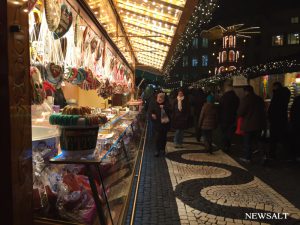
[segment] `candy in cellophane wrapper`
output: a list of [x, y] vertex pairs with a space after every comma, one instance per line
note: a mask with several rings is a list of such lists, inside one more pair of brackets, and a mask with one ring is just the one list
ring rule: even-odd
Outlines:
[[[59, 188], [57, 206], [58, 210], [61, 217], [74, 221], [86, 224], [92, 224], [94, 220], [95, 216], [96, 208], [93, 198], [88, 179], [86, 176], [80, 175], [75, 175], [71, 173], [66, 173], [63, 177], [62, 181], [59, 185]], [[101, 198], [103, 192], [100, 187], [96, 182], [97, 189], [100, 196], [100, 200], [103, 204], [102, 196]]]

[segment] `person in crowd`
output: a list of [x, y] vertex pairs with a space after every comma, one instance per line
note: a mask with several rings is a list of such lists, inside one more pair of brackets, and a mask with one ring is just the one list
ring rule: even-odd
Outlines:
[[268, 117], [270, 125], [270, 143], [269, 150], [267, 156], [267, 158], [273, 159], [276, 158], [276, 154], [277, 146], [278, 143], [286, 144], [286, 137], [288, 125], [288, 105], [290, 100], [290, 96], [291, 94], [288, 88], [281, 86], [283, 85], [279, 82], [275, 82], [273, 85], [273, 94], [270, 105], [268, 111]]
[[200, 142], [201, 138], [201, 130], [199, 126], [198, 125], [200, 114], [203, 106], [206, 101], [206, 96], [202, 89], [198, 89], [196, 90], [195, 91], [193, 104], [194, 108], [194, 116], [193, 114], [194, 119], [195, 137], [198, 142]]
[[183, 141], [184, 135], [184, 130], [188, 128], [189, 111], [189, 102], [187, 98], [185, 97], [184, 92], [181, 88], [178, 92], [177, 97], [174, 102], [172, 110], [172, 127], [176, 130], [174, 140], [175, 148], [182, 148]]
[[153, 129], [153, 140], [155, 151], [154, 149], [154, 154], [157, 158], [160, 154], [165, 155], [165, 149], [167, 141], [167, 134], [170, 127], [170, 108], [168, 103], [166, 99], [165, 93], [160, 92], [162, 93], [158, 93], [156, 97], [156, 101], [152, 101], [152, 102], [149, 106], [148, 112], [148, 116], [152, 123]]
[[216, 106], [214, 104], [214, 98], [212, 95], [208, 95], [207, 98], [206, 102], [203, 106], [200, 114], [199, 121], [199, 127], [201, 128], [202, 134], [204, 138], [204, 143], [207, 151], [211, 154], [212, 154], [212, 134], [213, 130], [217, 128], [218, 115], [218, 111]]
[[234, 134], [236, 127], [237, 112], [239, 105], [239, 98], [234, 91], [232, 85], [232, 83], [226, 83], [224, 89], [224, 93], [219, 102], [219, 121], [222, 134], [222, 139], [223, 149], [225, 152], [229, 152], [230, 150], [232, 138]]
[[300, 142], [300, 137], [299, 133], [300, 129], [300, 96], [297, 96], [294, 100], [290, 110], [290, 116], [291, 134], [290, 140], [291, 144], [291, 151], [293, 154], [293, 158], [298, 161], [300, 161], [300, 152], [299, 148]]
[[245, 162], [250, 162], [252, 157], [253, 145], [259, 138], [263, 129], [265, 128], [266, 124], [265, 112], [264, 107], [264, 103], [263, 99], [254, 93], [253, 87], [249, 85], [244, 87], [245, 97], [241, 101], [238, 111], [238, 116], [242, 117], [243, 121], [241, 125], [241, 129], [244, 133], [244, 143], [245, 157], [239, 158]]

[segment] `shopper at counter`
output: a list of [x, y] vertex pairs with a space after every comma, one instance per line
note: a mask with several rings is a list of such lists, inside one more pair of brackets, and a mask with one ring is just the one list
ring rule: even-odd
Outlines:
[[279, 82], [275, 82], [273, 85], [273, 95], [268, 111], [268, 117], [270, 125], [270, 142], [269, 151], [267, 157], [270, 158], [276, 158], [276, 154], [277, 144], [281, 143], [286, 145], [288, 122], [288, 106], [290, 99], [291, 94], [288, 88], [281, 86], [283, 85]]
[[156, 99], [156, 101], [152, 101], [150, 105], [149, 104], [148, 114], [149, 118], [151, 121], [153, 125], [153, 136], [154, 150], [154, 154], [157, 158], [160, 154], [165, 154], [165, 149], [167, 141], [167, 133], [170, 127], [170, 111], [169, 104], [166, 99], [166, 97], [164, 93], [158, 93]]
[[252, 86], [244, 86], [245, 97], [241, 101], [238, 111], [238, 116], [242, 117], [243, 121], [241, 126], [241, 130], [244, 131], [244, 143], [245, 157], [239, 159], [245, 162], [250, 162], [252, 155], [252, 151], [253, 143], [258, 140], [262, 130], [265, 130], [266, 122], [264, 106], [264, 102], [262, 98], [255, 94]]
[[219, 120], [220, 126], [222, 133], [222, 141], [223, 149], [226, 153], [230, 151], [232, 137], [233, 137], [235, 129], [236, 129], [237, 111], [239, 106], [239, 99], [238, 97], [234, 91], [231, 83], [227, 83], [225, 87], [225, 91], [223, 95], [220, 99], [219, 106]]
[[175, 100], [172, 110], [172, 126], [176, 131], [174, 139], [175, 148], [182, 148], [183, 141], [184, 135], [184, 130], [188, 128], [189, 111], [189, 103], [188, 99], [184, 96], [184, 91], [180, 89], [178, 92], [177, 97]]

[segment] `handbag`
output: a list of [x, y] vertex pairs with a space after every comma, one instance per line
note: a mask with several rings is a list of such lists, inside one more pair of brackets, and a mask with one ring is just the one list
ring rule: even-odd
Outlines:
[[238, 117], [237, 122], [237, 127], [235, 133], [235, 134], [240, 135], [241, 135], [241, 136], [245, 134], [245, 133], [241, 128], [243, 121], [243, 117]]
[[170, 120], [165, 111], [162, 107], [161, 109], [161, 123], [164, 124], [171, 122], [170, 121]]

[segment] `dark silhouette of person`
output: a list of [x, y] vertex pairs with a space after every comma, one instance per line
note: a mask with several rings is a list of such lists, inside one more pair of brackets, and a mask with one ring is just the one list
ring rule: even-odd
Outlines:
[[266, 123], [264, 103], [263, 99], [259, 96], [255, 94], [252, 86], [244, 86], [245, 97], [241, 101], [238, 111], [238, 116], [242, 117], [243, 121], [241, 126], [241, 130], [244, 131], [244, 145], [245, 157], [239, 159], [245, 162], [250, 162], [252, 157], [253, 145], [258, 139], [261, 132], [265, 129]]
[[229, 152], [230, 150], [232, 138], [234, 134], [236, 128], [237, 112], [239, 105], [240, 102], [239, 98], [234, 91], [233, 88], [231, 84], [227, 84], [225, 87], [225, 92], [221, 98], [220, 97], [219, 106], [219, 120], [220, 126], [222, 133], [222, 141], [223, 149], [225, 152]]
[[287, 137], [286, 137], [288, 126], [288, 106], [290, 99], [291, 94], [288, 88], [282, 86], [281, 82], [275, 82], [273, 85], [273, 94], [270, 105], [268, 111], [268, 118], [270, 125], [270, 141], [269, 150], [267, 154], [267, 159], [272, 159], [276, 158], [276, 152], [278, 143], [286, 144]]

